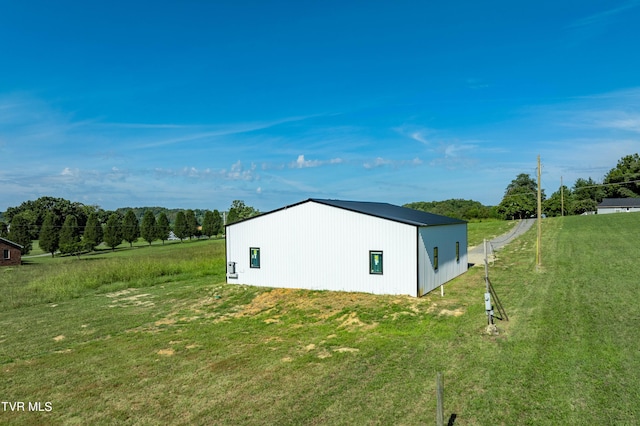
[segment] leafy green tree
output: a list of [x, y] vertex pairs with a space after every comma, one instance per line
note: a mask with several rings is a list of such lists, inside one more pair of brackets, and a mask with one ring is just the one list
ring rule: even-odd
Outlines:
[[635, 198], [640, 197], [640, 155], [636, 152], [635, 154], [626, 156], [619, 160], [615, 168], [611, 169], [605, 176], [603, 184], [607, 184], [606, 189], [607, 198], [626, 198], [631, 197]]
[[181, 241], [189, 236], [189, 230], [186, 218], [184, 213], [185, 212], [181, 211], [176, 214], [176, 220], [174, 226], [174, 233]]
[[21, 254], [28, 254], [32, 247], [31, 228], [32, 226], [29, 220], [21, 214], [17, 214], [11, 220], [9, 230], [8, 239], [22, 246]]
[[598, 204], [602, 201], [605, 196], [605, 191], [603, 186], [589, 177], [588, 179], [578, 178], [574, 184], [572, 191], [572, 198], [570, 207], [571, 213], [579, 215], [586, 212], [595, 212]]
[[[17, 214], [10, 215], [9, 212], [11, 209], [10, 207], [5, 214], [5, 216], [11, 217], [10, 222], [9, 229], [11, 232], [11, 228], [14, 224], [14, 219], [19, 216], [18, 220], [21, 234], [23, 231], [27, 235], [21, 236], [26, 242], [27, 236], [30, 241], [37, 239], [39, 234], [39, 227], [37, 223], [37, 217], [33, 211], [24, 209], [19, 211]], [[14, 238], [12, 241], [17, 242]], [[15, 210], [12, 212], [15, 213]], [[24, 244], [20, 244], [24, 246]]]
[[109, 217], [106, 223], [104, 231], [104, 243], [114, 251], [116, 246], [120, 245], [123, 239], [121, 227], [122, 227], [120, 216], [116, 213], [112, 213]]
[[0, 221], [0, 237], [7, 238], [8, 236], [8, 226], [4, 221]]
[[234, 200], [229, 210], [227, 218], [227, 224], [230, 224], [258, 215], [259, 211], [249, 206], [245, 205], [244, 201], [240, 200]]
[[187, 224], [188, 234], [189, 240], [193, 236], [197, 236], [199, 233], [198, 227], [199, 225], [194, 211], [190, 209], [185, 211], [185, 219]]
[[212, 211], [208, 210], [205, 213], [203, 222], [202, 227], [202, 234], [210, 238], [211, 237], [215, 235], [214, 224], [214, 215]]
[[82, 239], [82, 245], [86, 250], [91, 251], [103, 241], [103, 237], [104, 235], [101, 223], [97, 212], [93, 212], [89, 214]]
[[222, 234], [224, 231], [223, 219], [221, 214], [217, 209], [213, 211], [213, 231], [215, 236]]
[[56, 220], [56, 226], [60, 227], [68, 215], [74, 215], [81, 229], [84, 228], [89, 212], [98, 207], [94, 206], [86, 206], [81, 203], [70, 201], [62, 198], [46, 197], [41, 197], [34, 201], [29, 201], [23, 202], [20, 206], [8, 208], [5, 214], [5, 218], [10, 221], [15, 215], [22, 214], [31, 223], [30, 230], [32, 239], [36, 239], [40, 232], [40, 229], [48, 212], [53, 213]]
[[60, 231], [59, 247], [61, 252], [65, 254], [75, 254], [81, 250], [80, 237], [80, 229], [76, 217], [73, 215], [68, 215]]
[[564, 198], [564, 215], [571, 214], [572, 196], [571, 191], [567, 186], [563, 185], [562, 189], [559, 189], [555, 192], [547, 199], [544, 202], [542, 208], [546, 215], [552, 217], [559, 216], [563, 215], [562, 209], [563, 205], [563, 196]]
[[170, 223], [168, 218], [165, 212], [161, 212], [158, 218], [157, 223], [157, 238], [162, 240], [164, 246], [165, 239], [166, 241], [169, 237], [170, 231]]
[[[498, 207], [498, 211], [507, 219], [513, 219], [517, 218], [521, 219], [529, 217], [533, 215], [537, 212], [537, 183], [527, 174], [522, 174], [518, 175], [507, 187], [503, 198]], [[542, 200], [546, 199], [542, 190]]]
[[468, 220], [473, 219], [480, 219], [492, 217], [493, 213], [491, 207], [484, 206], [478, 201], [459, 199], [448, 199], [450, 200], [426, 202], [422, 201], [405, 204], [404, 206], [413, 209], [460, 219]]
[[59, 247], [59, 233], [55, 218], [53, 213], [49, 212], [46, 216], [41, 228], [39, 236], [39, 244], [40, 248], [46, 252], [51, 252], [52, 258]]
[[211, 211], [207, 210], [205, 213], [202, 228], [202, 234], [211, 237], [216, 236], [222, 233], [222, 216], [218, 210]]
[[151, 210], [147, 210], [143, 216], [142, 223], [140, 229], [142, 238], [146, 241], [151, 245], [152, 241], [158, 238], [159, 234], [157, 227], [156, 218]]
[[122, 233], [123, 239], [129, 243], [132, 248], [132, 243], [136, 241], [140, 236], [140, 228], [138, 220], [133, 210], [128, 210], [123, 220], [122, 227]]

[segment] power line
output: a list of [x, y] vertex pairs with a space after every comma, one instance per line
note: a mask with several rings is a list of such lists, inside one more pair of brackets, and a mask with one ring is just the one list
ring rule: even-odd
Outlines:
[[640, 183], [640, 179], [636, 180], [622, 182], [606, 183], [597, 184], [593, 185], [581, 186], [575, 189], [574, 190], [574, 191], [578, 191], [582, 189], [590, 188], [594, 188], [606, 186], [623, 185], [633, 183]]

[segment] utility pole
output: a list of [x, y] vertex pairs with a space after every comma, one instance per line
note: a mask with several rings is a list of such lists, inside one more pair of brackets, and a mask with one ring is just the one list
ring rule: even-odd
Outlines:
[[537, 267], [541, 267], [541, 203], [541, 170], [540, 155], [538, 155], [537, 160], [538, 165], [537, 168], [537, 186], [538, 184], [537, 193], [537, 242], [536, 263]]
[[564, 214], [564, 203], [563, 186], [563, 178], [561, 175], [561, 215], [563, 218]]

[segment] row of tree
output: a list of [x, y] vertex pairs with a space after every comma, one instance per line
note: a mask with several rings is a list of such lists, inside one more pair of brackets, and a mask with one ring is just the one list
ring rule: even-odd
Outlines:
[[[85, 251], [93, 251], [101, 242], [113, 250], [124, 241], [131, 245], [141, 237], [151, 245], [152, 241], [160, 240], [164, 243], [170, 236], [171, 228], [169, 220], [166, 214], [162, 211], [156, 218], [153, 212], [149, 210], [145, 212], [140, 223], [133, 210], [128, 210], [124, 216], [117, 213], [112, 213], [104, 224], [100, 221], [97, 213], [90, 213], [84, 228], [79, 226], [77, 218], [73, 215], [67, 216], [62, 226], [58, 228], [55, 223], [55, 216], [51, 213], [47, 214], [39, 235], [39, 242], [41, 249], [54, 255], [58, 250], [64, 254], [75, 254]], [[221, 234], [223, 229], [222, 216], [217, 210], [205, 212], [201, 228], [192, 209], [178, 212], [173, 231], [176, 237], [182, 240], [203, 235], [209, 237]]]
[[[27, 201], [16, 207], [9, 207], [2, 217], [8, 222], [0, 221], [0, 237], [5, 237], [23, 246], [23, 255], [32, 249], [32, 241], [39, 240], [40, 247], [47, 252], [77, 253], [92, 250], [101, 243], [113, 248], [125, 241], [131, 244], [140, 237], [150, 243], [157, 240], [167, 241], [172, 230], [176, 238], [183, 239], [202, 236], [215, 236], [223, 233], [224, 222], [223, 215], [217, 210], [170, 210], [158, 207], [119, 209], [112, 211], [106, 211], [97, 206], [87, 206], [81, 203], [73, 202], [60, 198], [42, 197], [34, 201]], [[230, 223], [260, 214], [254, 207], [246, 206], [242, 200], [234, 200], [226, 217], [226, 223]]]
[[[602, 183], [598, 183], [590, 177], [588, 179], [578, 178], [571, 189], [563, 185], [547, 199], [543, 189], [542, 192], [542, 211], [548, 216], [575, 215], [595, 211], [598, 205], [605, 198], [640, 198], [640, 155], [636, 154], [628, 155], [620, 159], [615, 167], [606, 174]], [[537, 182], [527, 174], [519, 174], [506, 188], [503, 199], [497, 208], [499, 214], [506, 219], [523, 218], [535, 215], [537, 211]]]
[[449, 199], [451, 200], [426, 202], [414, 202], [403, 205], [409, 208], [460, 219], [467, 220], [478, 219], [499, 218], [496, 207], [486, 206], [477, 201], [460, 199]]

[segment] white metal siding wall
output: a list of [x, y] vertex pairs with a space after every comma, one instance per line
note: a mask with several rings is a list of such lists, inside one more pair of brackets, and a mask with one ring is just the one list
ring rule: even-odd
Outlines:
[[[468, 267], [467, 248], [467, 224], [458, 224], [456, 225], [430, 226], [419, 228], [418, 255], [419, 297], [433, 290], [446, 282], [467, 271]], [[438, 269], [434, 270], [433, 261], [434, 247], [438, 247]], [[459, 242], [459, 261], [456, 261], [456, 242]]]
[[[378, 294], [400, 294], [417, 295], [416, 240], [416, 227], [313, 202], [306, 202], [301, 204], [227, 227], [227, 260], [237, 262], [238, 279], [227, 279], [231, 283], [275, 287], [356, 291]], [[374, 275], [369, 273], [369, 250], [383, 250], [383, 275]], [[260, 247], [260, 269], [249, 268], [249, 247]]]

